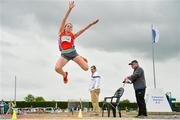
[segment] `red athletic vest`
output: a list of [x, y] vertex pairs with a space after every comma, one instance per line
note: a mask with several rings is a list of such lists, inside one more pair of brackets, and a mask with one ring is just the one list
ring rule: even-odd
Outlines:
[[74, 41], [75, 37], [73, 33], [71, 32], [66, 34], [65, 32], [61, 32], [61, 34], [59, 36], [59, 49], [60, 51], [64, 50], [68, 50], [69, 49], [74, 48]]

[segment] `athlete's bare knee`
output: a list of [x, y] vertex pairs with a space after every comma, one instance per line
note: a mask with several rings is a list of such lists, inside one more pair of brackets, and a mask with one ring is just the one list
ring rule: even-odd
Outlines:
[[84, 72], [85, 71], [88, 71], [89, 67], [87, 66], [88, 67], [83, 67]]
[[62, 70], [62, 68], [58, 66], [55, 66], [55, 71], [58, 72], [61, 70]]
[[58, 72], [58, 67], [55, 67], [55, 71]]

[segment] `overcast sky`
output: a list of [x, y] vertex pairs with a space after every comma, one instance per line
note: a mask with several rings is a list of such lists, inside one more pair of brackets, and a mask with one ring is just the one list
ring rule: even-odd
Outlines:
[[[151, 30], [151, 24], [157, 25], [160, 35], [159, 42], [155, 46], [155, 59], [157, 86], [159, 88], [163, 88], [164, 92], [169, 92], [180, 101], [180, 28], [180, 16], [178, 13], [180, 10], [180, 0], [75, 0], [75, 7], [72, 11], [68, 20], [74, 26], [73, 31], [76, 32], [97, 18], [100, 19], [99, 23], [88, 30], [79, 37], [75, 43], [78, 53], [83, 56], [87, 57], [90, 65], [96, 65], [99, 73], [102, 77], [101, 84], [101, 91], [100, 98], [101, 100], [106, 96], [112, 95], [116, 89], [122, 86], [122, 81], [127, 75], [131, 75], [133, 71], [128, 64], [132, 59], [137, 59], [144, 70], [148, 89], [153, 87], [152, 49]], [[84, 99], [90, 99], [88, 88], [90, 81], [90, 71], [85, 72], [71, 60], [64, 68], [69, 72], [69, 83], [65, 86], [61, 76], [54, 71], [55, 64], [60, 55], [58, 48], [58, 38], [57, 34], [61, 20], [68, 8], [68, 0], [0, 0], [0, 56], [0, 99], [10, 100], [14, 98], [14, 77], [17, 76], [17, 100], [23, 100], [27, 94], [32, 94], [35, 96], [42, 96], [47, 100], [53, 100]], [[124, 94], [122, 99], [128, 99], [135, 102], [134, 90], [132, 85], [126, 85]]]

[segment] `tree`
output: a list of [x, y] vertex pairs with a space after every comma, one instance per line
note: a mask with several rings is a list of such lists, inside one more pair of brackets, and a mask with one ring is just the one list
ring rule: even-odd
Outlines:
[[24, 98], [26, 102], [34, 102], [35, 101], [35, 97], [31, 94], [28, 94], [27, 97]]
[[43, 97], [39, 96], [35, 98], [35, 101], [38, 102], [44, 102], [45, 100]]
[[131, 102], [127, 99], [123, 100], [122, 99], [121, 103], [129, 103]]
[[28, 94], [27, 97], [24, 98], [26, 102], [44, 102], [46, 100], [41, 96], [36, 97], [31, 94]]

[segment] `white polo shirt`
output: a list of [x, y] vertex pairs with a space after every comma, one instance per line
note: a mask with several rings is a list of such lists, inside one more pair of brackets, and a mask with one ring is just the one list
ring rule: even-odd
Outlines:
[[96, 72], [92, 74], [90, 78], [91, 78], [90, 86], [89, 87], [90, 92], [91, 91], [95, 89], [100, 89], [100, 84], [101, 76]]

